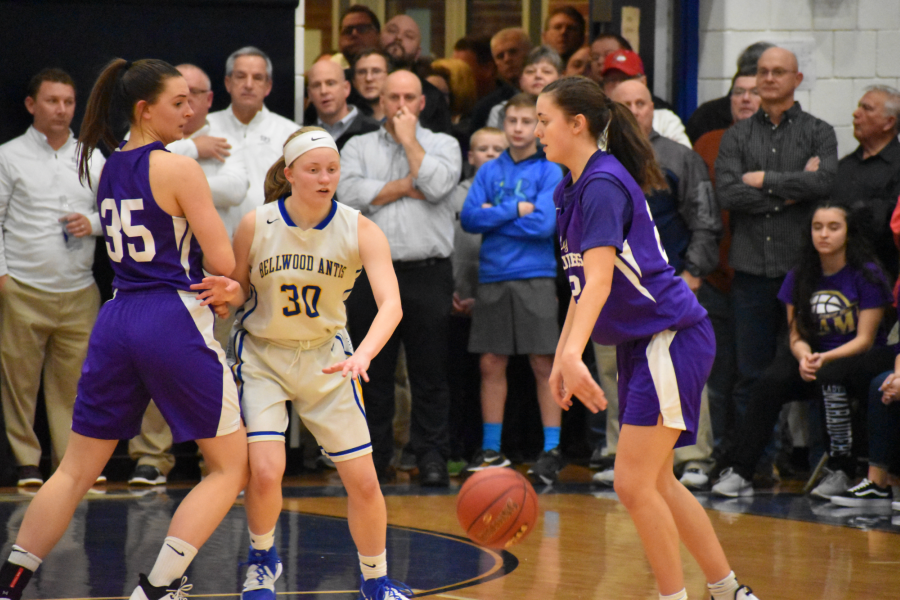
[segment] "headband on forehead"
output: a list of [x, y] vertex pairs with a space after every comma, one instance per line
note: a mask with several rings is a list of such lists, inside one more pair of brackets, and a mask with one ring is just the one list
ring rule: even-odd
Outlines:
[[285, 163], [288, 167], [299, 157], [303, 154], [313, 149], [320, 148], [330, 148], [339, 153], [338, 149], [334, 140], [330, 134], [322, 130], [315, 130], [313, 131], [308, 131], [291, 139], [284, 147], [284, 153]]

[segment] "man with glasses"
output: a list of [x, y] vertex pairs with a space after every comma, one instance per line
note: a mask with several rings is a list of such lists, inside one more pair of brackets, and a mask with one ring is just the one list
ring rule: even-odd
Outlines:
[[338, 43], [339, 49], [349, 65], [353, 64], [359, 53], [366, 49], [379, 48], [380, 33], [381, 29], [379, 20], [373, 11], [364, 5], [354, 5], [349, 7], [342, 17]]
[[773, 359], [779, 342], [786, 333], [784, 308], [777, 296], [786, 274], [799, 260], [802, 244], [809, 232], [804, 232], [812, 205], [829, 195], [837, 169], [837, 142], [833, 127], [805, 112], [793, 97], [803, 79], [795, 55], [786, 49], [773, 47], [766, 50], [758, 60], [756, 83], [761, 107], [753, 116], [737, 123], [724, 133], [716, 162], [716, 189], [721, 208], [729, 211], [732, 234], [729, 262], [735, 271], [731, 288], [734, 314], [738, 316], [735, 327], [738, 380], [733, 392], [734, 402], [739, 411], [748, 405], [750, 389]]

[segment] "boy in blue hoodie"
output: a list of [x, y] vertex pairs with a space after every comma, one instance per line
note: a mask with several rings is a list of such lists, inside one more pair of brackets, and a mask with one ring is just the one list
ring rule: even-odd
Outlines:
[[529, 471], [536, 481], [548, 484], [555, 482], [564, 463], [558, 447], [562, 411], [553, 400], [548, 381], [559, 335], [555, 281], [557, 267], [554, 251], [556, 224], [552, 192], [563, 176], [560, 167], [547, 161], [534, 135], [537, 119], [534, 95], [522, 93], [508, 101], [503, 129], [510, 147], [497, 158], [483, 165], [472, 183], [460, 216], [463, 230], [483, 235], [479, 258], [479, 277], [468, 351], [480, 354], [481, 398], [484, 433], [482, 448], [467, 468], [468, 472], [510, 465], [509, 460], [499, 452], [507, 388], [506, 371], [509, 355], [527, 354], [535, 377], [544, 433], [544, 448], [537, 462]]

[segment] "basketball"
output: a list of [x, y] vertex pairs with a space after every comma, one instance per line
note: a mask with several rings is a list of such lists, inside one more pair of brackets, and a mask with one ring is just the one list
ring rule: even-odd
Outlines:
[[494, 549], [506, 549], [522, 541], [533, 530], [537, 516], [537, 496], [532, 486], [527, 479], [515, 470], [508, 468], [488, 468], [473, 475], [465, 482], [459, 493], [457, 503], [457, 516], [461, 526], [469, 538], [480, 545]]

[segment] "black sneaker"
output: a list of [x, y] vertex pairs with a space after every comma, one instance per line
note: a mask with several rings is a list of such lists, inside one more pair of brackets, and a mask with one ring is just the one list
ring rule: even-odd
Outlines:
[[152, 465], [144, 464], [138, 464], [128, 481], [128, 485], [139, 486], [149, 486], [164, 485], [166, 482], [166, 476], [162, 474], [160, 470]]
[[867, 479], [863, 479], [859, 484], [839, 494], [831, 496], [831, 502], [840, 506], [855, 507], [890, 508], [893, 500], [892, 490], [890, 486], [886, 487], [881, 487]]
[[536, 463], [528, 471], [528, 475], [532, 476], [536, 482], [548, 485], [555, 483], [558, 479], [558, 475], [561, 470], [566, 465], [558, 447], [549, 451], [545, 451], [540, 454]]
[[139, 584], [131, 594], [130, 600], [185, 600], [189, 597], [187, 593], [193, 588], [192, 584], [187, 583], [187, 577], [183, 576], [180, 580], [176, 579], [168, 586], [163, 586], [157, 587], [150, 584], [147, 577], [143, 574], [139, 574]]
[[425, 487], [449, 487], [449, 476], [446, 461], [442, 460], [431, 459], [424, 462], [419, 468], [419, 484]]
[[510, 460], [501, 453], [493, 450], [479, 450], [465, 469], [465, 472], [472, 473], [491, 468], [507, 467], [511, 465]]
[[44, 481], [42, 474], [37, 466], [20, 466], [17, 470], [18, 476], [17, 487], [37, 487], [43, 485]]

